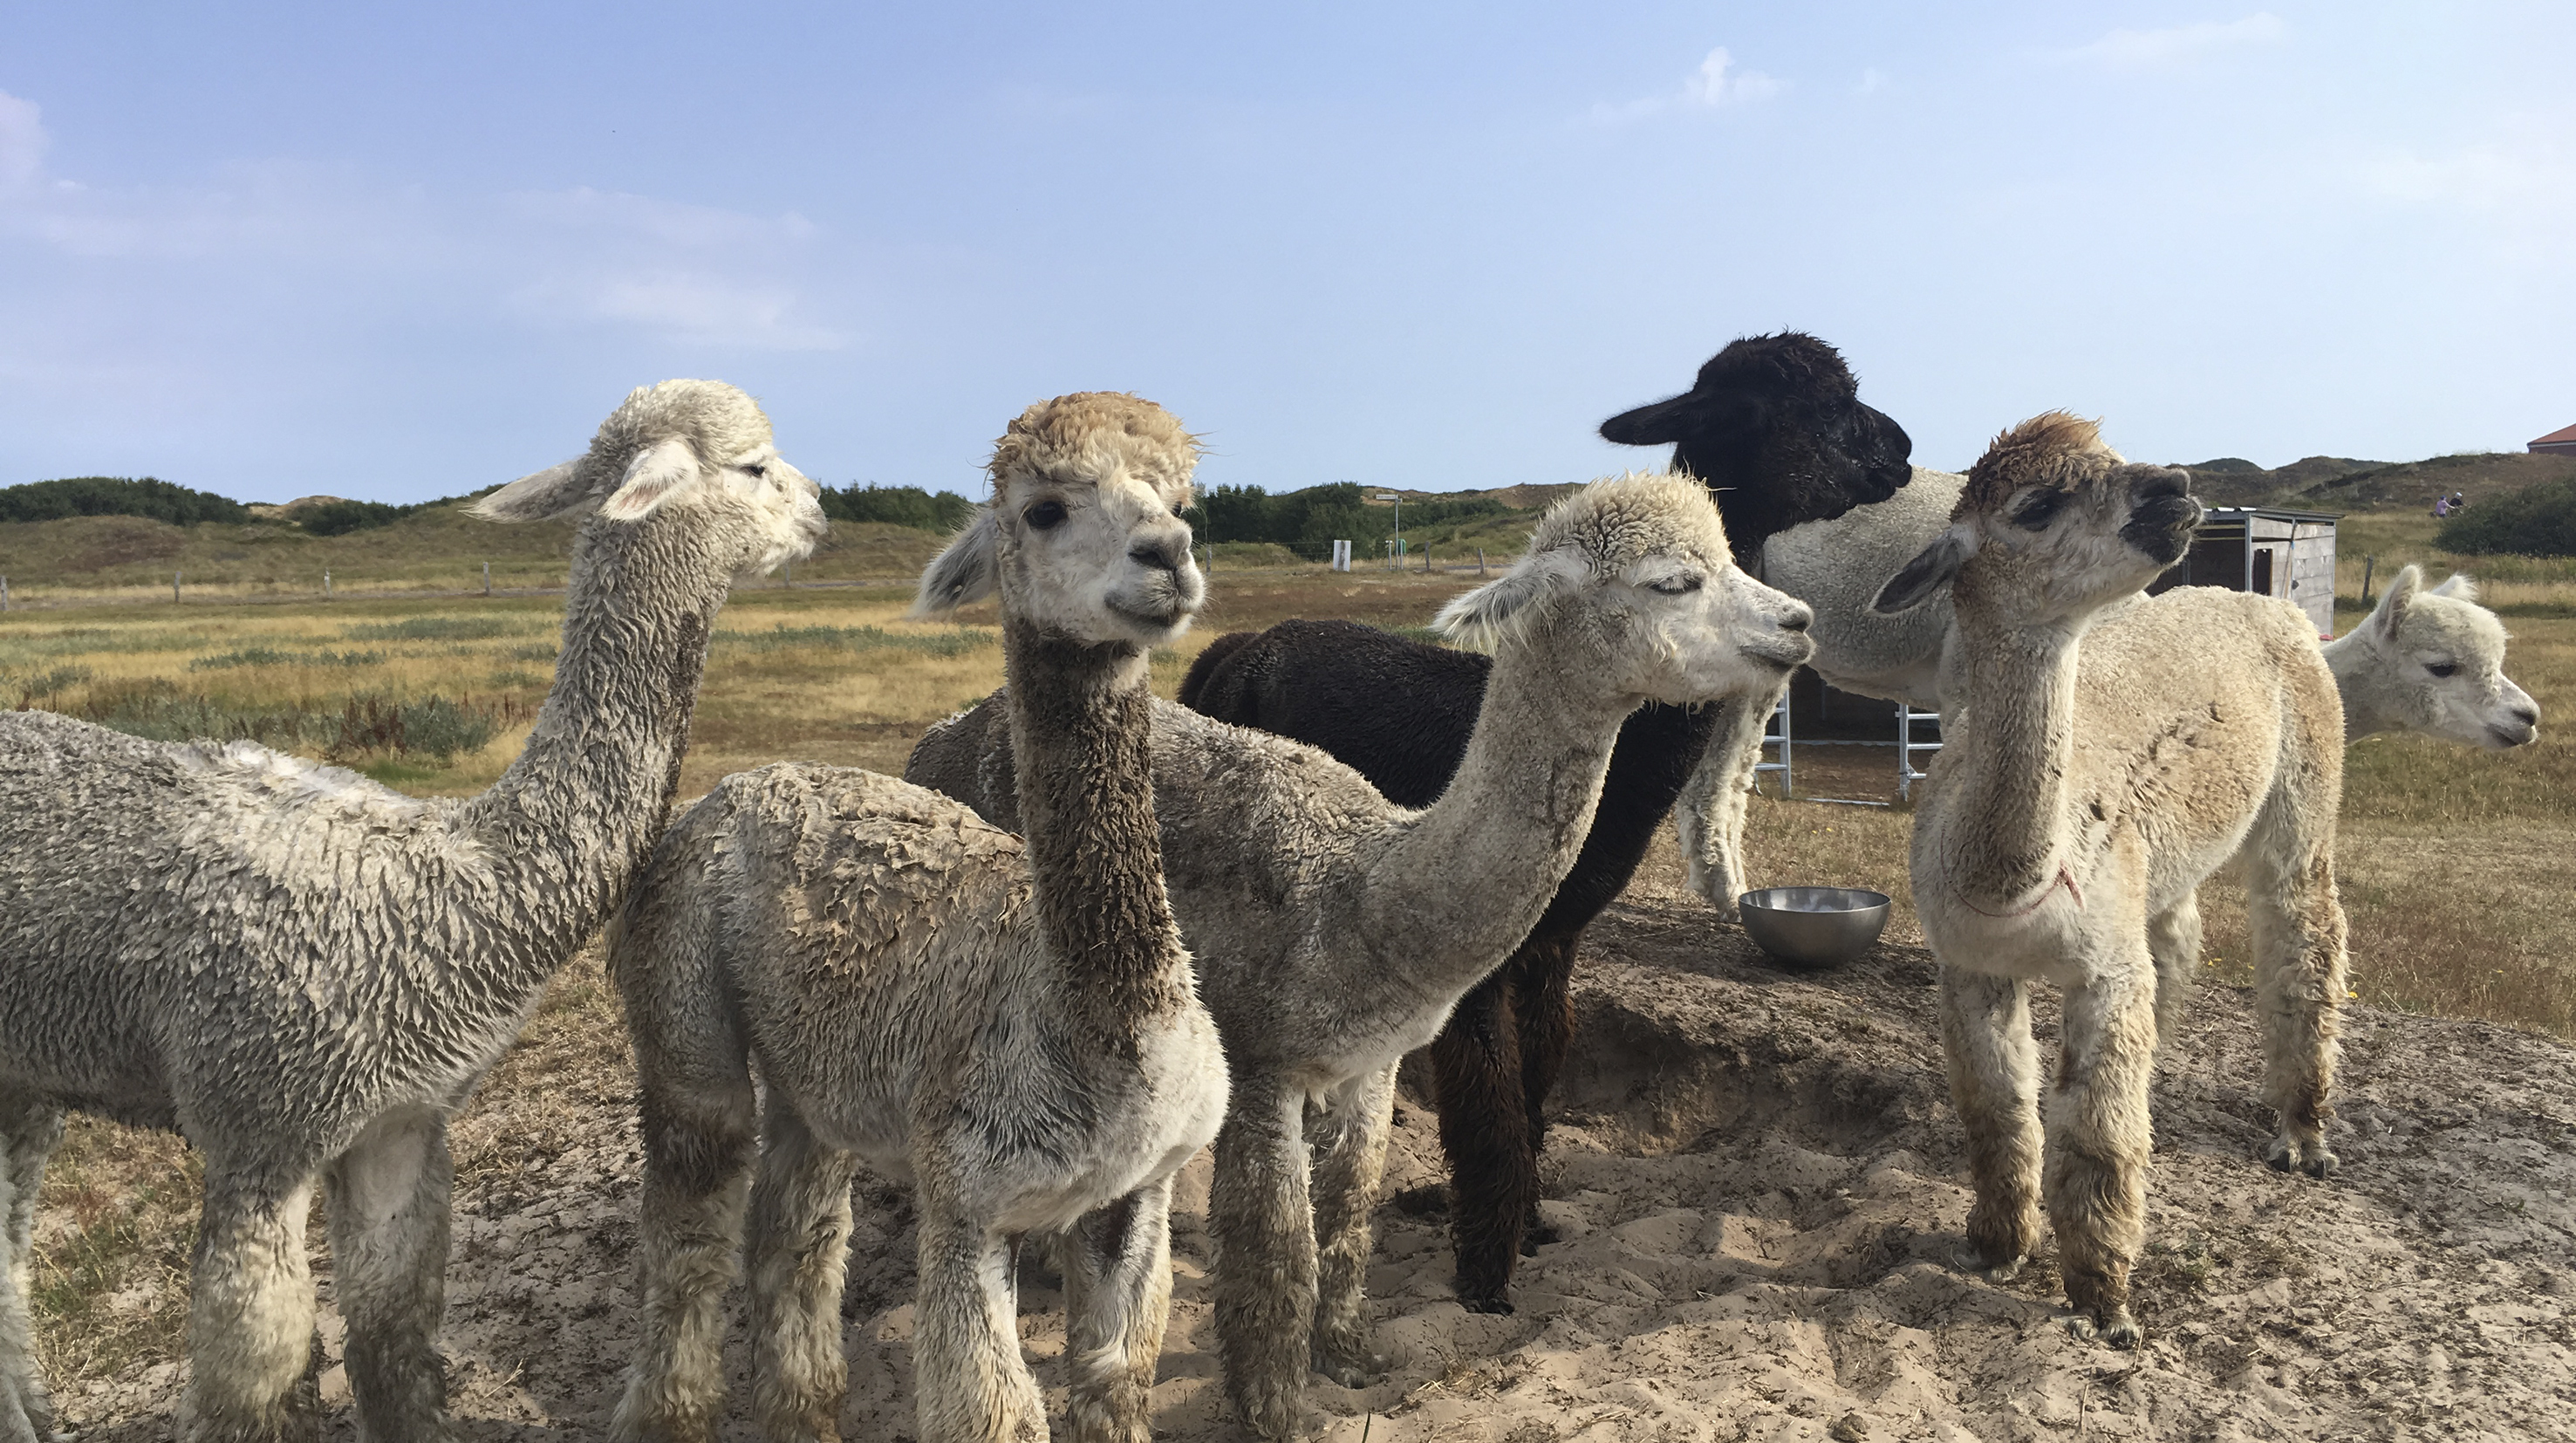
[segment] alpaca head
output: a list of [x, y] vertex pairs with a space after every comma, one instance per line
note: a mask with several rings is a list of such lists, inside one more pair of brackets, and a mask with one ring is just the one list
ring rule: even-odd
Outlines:
[[2420, 568], [2410, 564], [2400, 571], [2357, 632], [2377, 664], [2356, 682], [2355, 710], [2366, 710], [2377, 725], [2421, 732], [2457, 743], [2499, 749], [2524, 745], [2537, 740], [2540, 713], [2534, 700], [2501, 671], [2508, 635], [2494, 613], [2476, 603], [2476, 585], [2464, 574], [2456, 574], [2437, 587], [2424, 587]]
[[478, 501], [470, 511], [483, 519], [506, 522], [568, 518], [588, 514], [622, 526], [672, 530], [706, 552], [712, 565], [725, 575], [764, 571], [809, 553], [827, 530], [816, 484], [778, 456], [767, 417], [749, 396], [724, 382], [672, 380], [634, 390], [602, 425], [584, 455], [512, 482]]
[[993, 499], [924, 571], [913, 614], [943, 612], [1001, 590], [1008, 611], [1045, 631], [1088, 642], [1158, 646], [1179, 637], [1204, 599], [1204, 582], [1192, 554], [1190, 528], [1175, 514], [1189, 504], [1198, 445], [1177, 419], [1150, 401], [1120, 393], [1076, 393], [1033, 405], [1011, 423], [989, 462]]
[[1910, 438], [1893, 419], [1858, 401], [1855, 379], [1835, 348], [1803, 332], [1738, 338], [1703, 365], [1690, 392], [1612, 417], [1598, 428], [1605, 439], [1625, 445], [1674, 444], [1673, 471], [1689, 473], [1716, 490], [1731, 538], [1752, 553], [1774, 534], [1804, 522], [1836, 518], [1853, 507], [1885, 500], [1910, 479]]
[[1721, 520], [1705, 488], [1689, 477], [1633, 474], [1597, 482], [1557, 503], [1540, 522], [1527, 551], [1501, 578], [1449, 602], [1435, 623], [1454, 638], [1500, 649], [1542, 630], [1577, 641], [1571, 651], [1607, 668], [1607, 690], [1630, 701], [1694, 704], [1778, 684], [1814, 652], [1806, 632], [1813, 616], [1806, 604], [1761, 584], [1735, 566]]
[[2202, 515], [2185, 470], [2128, 463], [2099, 439], [2098, 424], [2051, 411], [2004, 432], [1970, 470], [1950, 527], [1885, 584], [1872, 605], [1882, 615], [1907, 611], [1955, 582], [1957, 598], [2019, 625], [2079, 621], [2105, 605], [2137, 592], [2182, 556]]

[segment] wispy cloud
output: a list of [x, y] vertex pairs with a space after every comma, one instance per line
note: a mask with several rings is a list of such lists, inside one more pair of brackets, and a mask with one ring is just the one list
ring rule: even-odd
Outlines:
[[35, 104], [0, 94], [0, 265], [12, 245], [169, 272], [246, 276], [292, 272], [307, 292], [353, 287], [375, 296], [414, 291], [444, 306], [478, 303], [505, 322], [547, 330], [610, 329], [699, 344], [774, 350], [834, 349], [849, 337], [818, 314], [814, 291], [831, 269], [828, 239], [801, 214], [765, 216], [588, 188], [518, 195], [458, 195], [378, 182], [355, 171], [285, 162], [231, 164], [197, 184], [174, 187], [85, 187], [41, 174], [43, 137]]
[[39, 173], [47, 139], [40, 121], [40, 110], [36, 103], [0, 91], [0, 188], [13, 188], [31, 183]]
[[2274, 43], [2288, 36], [2289, 26], [2270, 12], [2259, 12], [2234, 21], [2206, 21], [2156, 30], [2115, 29], [2089, 44], [2056, 53], [2057, 60], [2129, 69], [2146, 69], [2187, 63], [2217, 53]]
[[1711, 110], [1756, 103], [1774, 96], [1788, 88], [1789, 82], [1755, 71], [1738, 68], [1728, 48], [1720, 47], [1711, 50], [1694, 73], [1684, 80], [1677, 91], [1619, 103], [1602, 102], [1593, 108], [1590, 119], [1599, 124], [1621, 124], [1663, 113], [1696, 110]]

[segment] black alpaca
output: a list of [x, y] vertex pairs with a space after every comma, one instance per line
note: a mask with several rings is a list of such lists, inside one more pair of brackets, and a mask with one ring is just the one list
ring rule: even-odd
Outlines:
[[[1537, 1155], [1544, 1143], [1544, 1107], [1571, 1040], [1570, 979], [1579, 940], [1590, 920], [1624, 888], [1726, 714], [1647, 705], [1621, 728], [1590, 836], [1541, 920], [1502, 968], [1465, 996], [1431, 1049], [1444, 1149], [1449, 1159], [1458, 1298], [1473, 1312], [1511, 1312], [1507, 1291], [1518, 1256], [1536, 1243]], [[1909, 478], [1910, 439], [1891, 419], [1859, 402], [1850, 372], [1831, 346], [1799, 332], [1737, 340], [1702, 367], [1692, 392], [1605, 421], [1604, 438], [1628, 444], [1676, 444], [1674, 464], [1710, 484], [1739, 559], [1758, 559], [1762, 542], [1782, 529], [1886, 498]], [[1229, 633], [1202, 651], [1183, 682], [1178, 699], [1204, 714], [1315, 744], [1358, 771], [1392, 801], [1420, 807], [1437, 800], [1464, 754], [1490, 668], [1486, 657], [1410, 642], [1356, 623], [1291, 620], [1259, 633]]]

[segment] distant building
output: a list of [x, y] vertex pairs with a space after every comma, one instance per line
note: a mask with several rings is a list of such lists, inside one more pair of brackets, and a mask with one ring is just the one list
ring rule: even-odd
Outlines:
[[2322, 638], [2332, 635], [2337, 514], [2268, 507], [2209, 507], [2185, 557], [2146, 588], [2150, 595], [2180, 586], [2212, 586], [2287, 599], [2307, 613]]
[[2528, 451], [2532, 453], [2570, 455], [2576, 455], [2576, 425], [2571, 425], [2528, 442]]

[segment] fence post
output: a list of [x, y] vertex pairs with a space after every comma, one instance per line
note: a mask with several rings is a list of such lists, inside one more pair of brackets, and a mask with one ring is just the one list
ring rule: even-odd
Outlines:
[[183, 576], [183, 572], [174, 570], [173, 593], [174, 605], [182, 602], [182, 595], [181, 588]]
[[331, 573], [327, 568], [324, 573], [324, 588], [326, 599], [330, 598], [333, 594], [333, 589]]
[[1477, 552], [1478, 558], [1478, 573], [1481, 577], [1487, 574], [1487, 568], [1485, 554], [1482, 548], [1478, 548]]
[[2365, 555], [2365, 572], [2361, 589], [2360, 605], [2365, 609], [2371, 606], [2372, 575], [2375, 568], [2375, 555]]
[[9, 611], [10, 605], [6, 575], [0, 575], [0, 612]]
[[787, 559], [784, 564], [783, 589], [793, 589], [793, 559]]
[[492, 587], [490, 567], [488, 560], [482, 563], [483, 594], [488, 597], [492, 594]]

